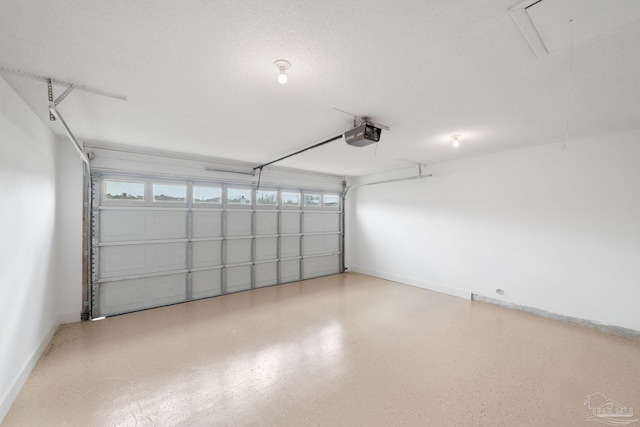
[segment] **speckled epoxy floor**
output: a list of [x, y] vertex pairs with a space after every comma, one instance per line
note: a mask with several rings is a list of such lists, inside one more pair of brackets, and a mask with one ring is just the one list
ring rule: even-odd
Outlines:
[[100, 321], [61, 326], [1, 426], [106, 426], [241, 425], [290, 426], [313, 425], [546, 426], [601, 425], [587, 420], [593, 411], [583, 404], [588, 395], [598, 392], [626, 407], [640, 408], [640, 342], [477, 302], [473, 302], [362, 275], [349, 273], [124, 315]]

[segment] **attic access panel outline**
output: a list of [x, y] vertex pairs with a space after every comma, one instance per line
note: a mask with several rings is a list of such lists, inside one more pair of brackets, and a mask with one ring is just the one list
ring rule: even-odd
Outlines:
[[541, 60], [549, 55], [561, 52], [571, 48], [573, 39], [573, 46], [580, 46], [608, 36], [618, 32], [636, 22], [640, 21], [640, 3], [636, 0], [621, 0], [614, 2], [606, 0], [523, 0], [508, 10], [536, 55]]

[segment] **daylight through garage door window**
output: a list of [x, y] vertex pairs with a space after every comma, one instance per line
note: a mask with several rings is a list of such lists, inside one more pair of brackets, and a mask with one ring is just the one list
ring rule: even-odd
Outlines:
[[160, 184], [153, 184], [153, 200], [163, 202], [186, 202], [186, 185]]
[[259, 205], [267, 205], [274, 206], [278, 204], [278, 191], [268, 191], [258, 190], [256, 193], [256, 203]]
[[234, 205], [252, 205], [252, 195], [251, 197], [252, 192], [250, 189], [228, 188], [227, 191], [227, 204]]
[[300, 193], [286, 192], [283, 191], [281, 194], [282, 201], [282, 205], [285, 206], [300, 206]]
[[114, 180], [104, 180], [104, 199], [110, 200], [144, 201], [145, 187], [145, 182], [118, 181]]
[[307, 207], [319, 207], [320, 205], [320, 194], [312, 194], [308, 193], [304, 195], [304, 206]]
[[323, 206], [326, 207], [338, 207], [339, 205], [339, 196], [336, 194], [327, 194], [323, 195]]
[[196, 203], [221, 204], [222, 198], [222, 191], [221, 187], [220, 187], [193, 186], [193, 202]]

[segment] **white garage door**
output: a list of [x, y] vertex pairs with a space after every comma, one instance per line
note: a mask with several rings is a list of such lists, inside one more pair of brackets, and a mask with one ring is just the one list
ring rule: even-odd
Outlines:
[[341, 272], [342, 230], [341, 198], [338, 192], [280, 188], [261, 188], [257, 191], [250, 186], [189, 180], [174, 180], [106, 175], [94, 176], [93, 189], [93, 261], [92, 268], [93, 294], [92, 317], [107, 316], [266, 286], [333, 274]]

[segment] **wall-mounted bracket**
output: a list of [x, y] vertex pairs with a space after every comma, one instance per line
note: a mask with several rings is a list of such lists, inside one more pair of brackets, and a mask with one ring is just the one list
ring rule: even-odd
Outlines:
[[[51, 79], [48, 79], [47, 82], [48, 94], [48, 98], [49, 104], [53, 103], [54, 102], [53, 95], [53, 90], [52, 83]], [[49, 117], [50, 121], [56, 121], [55, 117], [52, 112], [49, 112]]]
[[[60, 94], [54, 101], [54, 96], [52, 84], [52, 80], [50, 78], [47, 82], [48, 90], [48, 104], [50, 105], [57, 106], [73, 91], [74, 87], [73, 85], [68, 86], [62, 94]], [[55, 121], [56, 119], [55, 115], [50, 111], [50, 121]]]
[[[49, 104], [53, 103], [56, 106], [71, 93], [74, 89], [112, 98], [126, 101], [128, 96], [121, 94], [85, 85], [60, 80], [40, 75], [22, 71], [2, 66], [0, 66], [0, 73], [5, 73], [46, 83], [48, 87], [48, 98]], [[63, 86], [67, 88], [65, 90], [60, 96], [54, 100], [53, 95], [53, 85]], [[54, 115], [50, 114], [50, 120], [55, 120]]]
[[[59, 80], [44, 76], [26, 72], [2, 66], [0, 66], [0, 73], [6, 73], [46, 83], [48, 92], [48, 105], [50, 106], [56, 107], [75, 89], [113, 98], [127, 101], [127, 96], [92, 87]], [[54, 99], [53, 86], [54, 85], [64, 86], [67, 88], [58, 97]], [[50, 121], [56, 121], [56, 114], [50, 110], [49, 113], [49, 117]]]
[[63, 100], [73, 91], [74, 87], [75, 86], [68, 86], [66, 90], [53, 101], [55, 106], [57, 106]]
[[[59, 104], [71, 93], [74, 88], [73, 85], [68, 86], [65, 91], [54, 100], [53, 87], [52, 83], [52, 79], [47, 79], [48, 95], [48, 101], [49, 105], [57, 106]], [[50, 111], [49, 114], [50, 121], [55, 121], [56, 119], [55, 115]]]

